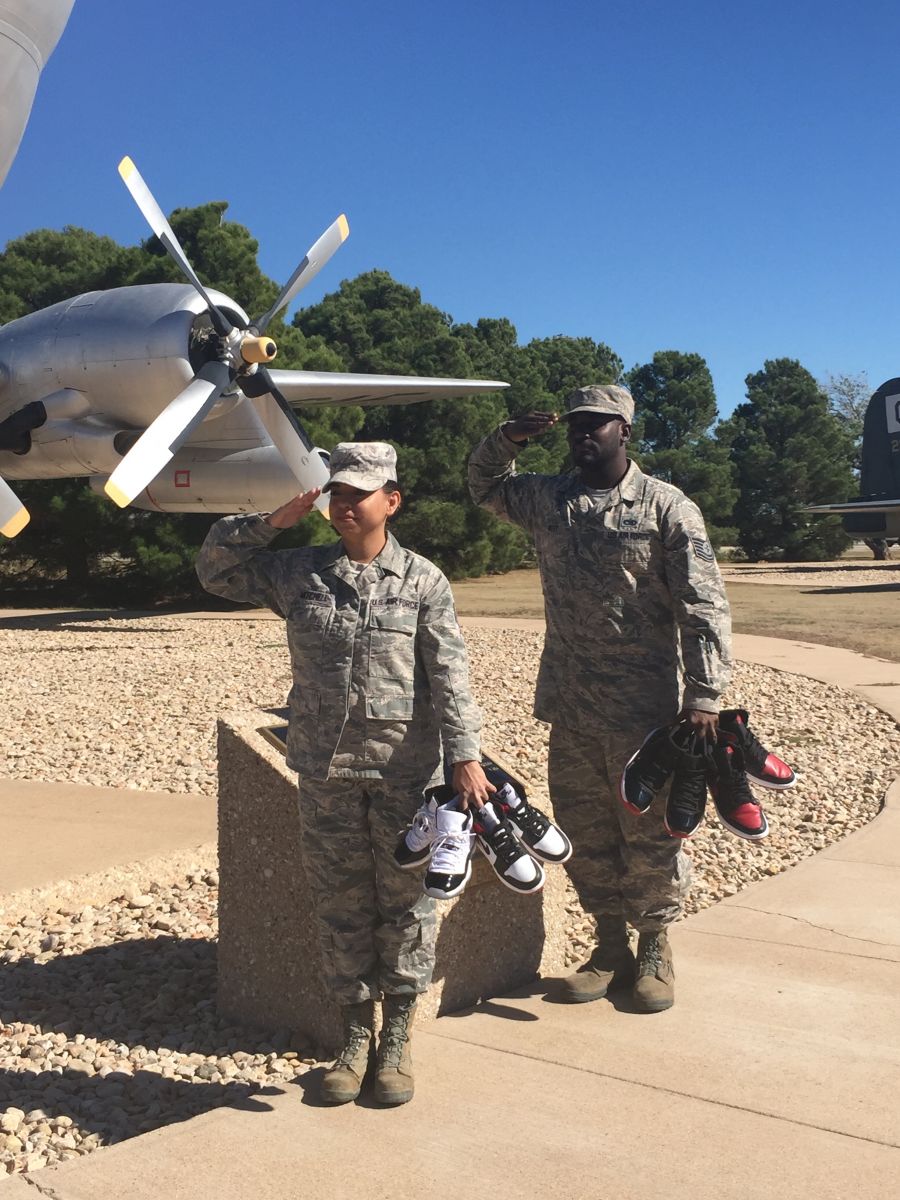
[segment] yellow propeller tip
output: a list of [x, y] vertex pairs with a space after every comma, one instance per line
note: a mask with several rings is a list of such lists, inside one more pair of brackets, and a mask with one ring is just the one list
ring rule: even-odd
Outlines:
[[341, 214], [338, 219], [338, 223], [342, 241], [346, 240], [349, 235], [349, 225], [345, 214]]
[[118, 171], [122, 179], [125, 180], [136, 170], [135, 165], [132, 159], [126, 155], [122, 159], [118, 165]]
[[23, 505], [0, 529], [0, 533], [8, 538], [15, 538], [30, 521], [30, 514]]
[[131, 503], [131, 498], [126, 495], [117, 485], [108, 480], [104, 486], [104, 490], [108, 497], [117, 505], [121, 508], [127, 507]]

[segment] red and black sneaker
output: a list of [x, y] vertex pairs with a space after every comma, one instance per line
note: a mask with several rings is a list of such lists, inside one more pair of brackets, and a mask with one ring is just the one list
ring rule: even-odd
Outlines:
[[754, 781], [764, 787], [776, 790], [782, 790], [795, 786], [796, 774], [790, 766], [762, 745], [749, 727], [747, 709], [723, 710], [719, 715], [718, 742], [740, 751], [743, 759], [744, 769]]
[[718, 740], [713, 752], [716, 773], [710, 776], [709, 785], [718, 814], [722, 822], [731, 832], [744, 839], [754, 841], [764, 839], [769, 831], [767, 819], [760, 804], [755, 798], [750, 788], [741, 751], [733, 746]]

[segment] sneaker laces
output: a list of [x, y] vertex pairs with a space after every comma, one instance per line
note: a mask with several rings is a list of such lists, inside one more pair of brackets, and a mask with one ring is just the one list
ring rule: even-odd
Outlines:
[[505, 867], [510, 866], [520, 858], [524, 852], [506, 820], [502, 818], [495, 829], [489, 832], [483, 827], [479, 827], [482, 836], [488, 841], [498, 860]]
[[677, 809], [694, 814], [703, 812], [706, 806], [707, 792], [707, 778], [710, 772], [712, 748], [706, 740], [692, 733], [684, 747], [691, 756], [705, 759], [703, 768], [686, 770], [676, 767], [675, 780], [673, 784], [674, 802], [673, 806]]
[[745, 805], [759, 806], [751, 790], [746, 773], [735, 765], [723, 790], [724, 794], [720, 798], [724, 803], [724, 807], [733, 810]]
[[433, 842], [429, 870], [445, 873], [457, 873], [461, 870], [469, 851], [471, 843], [469, 833], [464, 831], [458, 832], [454, 831], [439, 834]]
[[428, 814], [420, 808], [415, 814], [406, 837], [407, 844], [411, 849], [418, 850], [430, 843], [432, 838], [431, 825]]
[[513, 809], [507, 805], [503, 806], [504, 812], [509, 814], [509, 818], [524, 832], [529, 834], [537, 840], [541, 840], [550, 828], [550, 821], [546, 816], [535, 809], [526, 801], [520, 801], [519, 808]]
[[[738, 743], [737, 751], [745, 756], [758, 769], [762, 769], [768, 756], [768, 752], [750, 728], [748, 723], [739, 715], [734, 722], [738, 731], [737, 735]], [[725, 729], [726, 734], [731, 731]]]

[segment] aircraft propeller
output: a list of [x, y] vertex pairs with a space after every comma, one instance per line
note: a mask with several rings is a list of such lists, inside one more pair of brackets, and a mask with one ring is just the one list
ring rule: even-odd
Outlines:
[[324, 483], [327, 472], [312, 443], [265, 366], [277, 355], [277, 344], [265, 333], [272, 320], [315, 276], [350, 234], [347, 219], [342, 213], [307, 252], [269, 310], [245, 329], [237, 329], [206, 292], [159, 206], [130, 157], [124, 157], [119, 165], [119, 174], [155, 235], [207, 306], [213, 329], [218, 337], [217, 358], [203, 366], [184, 390], [158, 415], [116, 467], [105, 484], [106, 494], [122, 508], [132, 502], [158, 475], [223, 394], [236, 387], [255, 402], [255, 408], [269, 436], [299, 480], [310, 487], [310, 464], [317, 464]]

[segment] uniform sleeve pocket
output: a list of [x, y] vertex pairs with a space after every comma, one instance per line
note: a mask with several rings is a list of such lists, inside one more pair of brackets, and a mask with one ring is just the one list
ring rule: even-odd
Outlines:
[[414, 696], [401, 693], [381, 693], [367, 697], [367, 716], [372, 719], [379, 720], [408, 721], [413, 718]]

